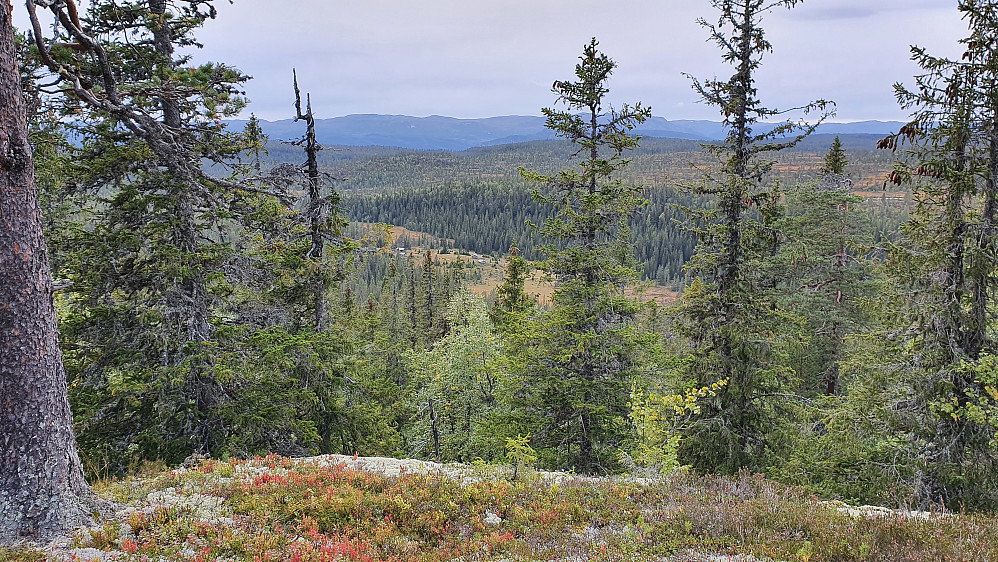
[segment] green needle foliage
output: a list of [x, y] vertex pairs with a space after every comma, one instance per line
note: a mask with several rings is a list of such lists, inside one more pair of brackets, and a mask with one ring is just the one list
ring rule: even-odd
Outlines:
[[616, 451], [630, 435], [627, 419], [627, 399], [637, 337], [632, 321], [639, 308], [637, 302], [623, 295], [623, 287], [637, 277], [628, 221], [642, 203], [638, 188], [611, 177], [628, 163], [621, 153], [637, 146], [637, 139], [627, 133], [650, 116], [650, 109], [639, 104], [614, 110], [606, 105], [607, 82], [617, 64], [598, 50], [595, 38], [585, 48], [575, 71], [575, 81], [555, 81], [553, 91], [568, 110], [543, 109], [548, 128], [578, 146], [579, 166], [550, 176], [522, 170], [524, 177], [543, 186], [535, 196], [556, 206], [557, 214], [545, 221], [539, 232], [550, 242], [543, 268], [556, 280], [552, 310], [543, 317], [523, 375], [529, 409], [543, 421], [532, 439], [550, 454], [549, 463], [591, 473], [616, 470]]
[[113, 94], [131, 116], [142, 114], [153, 120], [163, 135], [136, 126], [130, 116], [70, 95], [49, 100], [72, 121], [75, 136], [74, 159], [61, 190], [78, 198], [80, 206], [75, 217], [80, 223], [61, 244], [64, 274], [74, 282], [62, 324], [68, 374], [82, 451], [90, 465], [118, 471], [133, 457], [177, 462], [196, 450], [221, 453], [226, 431], [220, 406], [231, 398], [213, 372], [220, 302], [233, 290], [225, 271], [231, 249], [227, 239], [232, 215], [240, 212], [241, 197], [197, 173], [203, 161], [220, 162], [240, 152], [243, 139], [223, 127], [219, 120], [236, 115], [246, 104], [240, 93], [247, 76], [223, 64], [192, 65], [188, 56], [175, 56], [175, 51], [196, 43], [192, 33], [215, 14], [211, 2], [195, 2], [173, 13], [164, 2], [91, 2], [82, 32], [99, 39], [112, 75], [93, 63], [94, 59], [55, 48], [48, 54], [83, 76], [83, 82], [116, 89]]
[[[238, 175], [260, 170], [260, 151], [266, 142], [255, 119], [244, 134], [227, 130], [220, 120], [234, 116], [246, 106], [240, 93], [247, 76], [216, 62], [195, 66], [179, 50], [197, 44], [193, 33], [216, 14], [211, 1], [201, 0], [176, 6], [162, 0], [91, 3], [87, 17], [67, 28], [49, 50], [39, 36], [34, 53], [75, 95], [42, 97], [73, 129], [74, 143], [43, 157], [43, 168], [66, 171], [60, 184], [49, 174], [46, 184], [52, 203], [69, 200], [78, 206], [68, 216], [53, 203], [50, 213], [62, 213], [72, 227], [49, 230], [61, 238], [55, 245], [61, 272], [75, 284], [60, 300], [65, 358], [82, 454], [93, 472], [119, 473], [136, 460], [180, 461], [192, 453], [249, 455], [274, 450], [301, 455], [317, 440], [330, 441], [328, 427], [342, 419], [343, 338], [306, 333], [295, 305], [296, 279], [301, 271], [331, 271], [302, 250], [299, 213], [289, 207], [292, 198], [278, 187], [236, 180]], [[87, 55], [57, 46], [81, 36], [93, 38]], [[342, 225], [332, 199], [324, 216], [333, 239]], [[248, 165], [237, 164], [243, 151], [251, 157]], [[214, 177], [201, 169], [210, 162]]]
[[536, 299], [528, 295], [525, 291], [525, 281], [530, 269], [530, 265], [522, 256], [514, 242], [507, 254], [507, 265], [505, 269], [502, 282], [496, 292], [496, 298], [491, 314], [494, 323], [503, 333], [510, 333], [525, 321], [526, 315], [534, 310], [536, 306]]
[[827, 116], [828, 102], [818, 101], [803, 107], [804, 112], [819, 111], [816, 123], [789, 120], [765, 134], [754, 131], [760, 121], [782, 117], [784, 112], [764, 107], [756, 89], [756, 74], [764, 54], [772, 49], [761, 26], [764, 14], [775, 7], [792, 8], [798, 0], [711, 0], [720, 15], [717, 25], [699, 20], [722, 51], [722, 59], [734, 67], [734, 74], [727, 80], [692, 81], [703, 100], [719, 109], [729, 133], [722, 143], [703, 147], [718, 160], [719, 170], [706, 175], [701, 183], [690, 187], [695, 194], [713, 196], [715, 207], [690, 212], [691, 228], [699, 237], [698, 251], [686, 267], [694, 279], [684, 296], [680, 312], [680, 331], [690, 340], [690, 359], [684, 362], [685, 378], [698, 389], [724, 379], [729, 381], [714, 400], [703, 405], [704, 420], [687, 442], [683, 454], [698, 469], [734, 472], [744, 466], [757, 467], [766, 449], [764, 432], [771, 424], [788, 371], [778, 362], [776, 336], [783, 321], [775, 311], [775, 305], [759, 293], [773, 286], [774, 280], [759, 274], [758, 261], [776, 253], [778, 241], [771, 224], [780, 215], [778, 190], [764, 181], [773, 164], [765, 154], [795, 146]]
[[823, 174], [840, 176], [845, 173], [845, 169], [848, 163], [840, 138], [836, 136], [825, 158], [822, 170]]
[[895, 135], [882, 140], [880, 146], [896, 150], [902, 143], [911, 143], [907, 158], [891, 174], [890, 181], [912, 184], [918, 206], [902, 229], [900, 242], [890, 248], [885, 319], [889, 328], [882, 334], [890, 350], [869, 366], [885, 377], [886, 403], [904, 402], [904, 408], [889, 408], [891, 423], [908, 456], [916, 461], [906, 484], [923, 504], [941, 501], [952, 508], [968, 505], [998, 506], [998, 378], [994, 366], [998, 344], [994, 331], [996, 288], [995, 254], [998, 247], [998, 70], [998, 7], [992, 2], [960, 0], [958, 8], [970, 27], [959, 61], [930, 55], [924, 48], [912, 47], [912, 58], [923, 71], [912, 90], [897, 84], [898, 103], [912, 111], [912, 120]]

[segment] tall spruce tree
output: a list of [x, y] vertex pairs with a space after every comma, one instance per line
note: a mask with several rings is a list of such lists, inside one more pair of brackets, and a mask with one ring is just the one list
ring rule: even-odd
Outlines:
[[93, 224], [77, 230], [64, 266], [74, 285], [64, 329], [67, 365], [80, 432], [81, 449], [91, 455], [90, 466], [118, 471], [133, 457], [178, 461], [194, 451], [219, 453], [228, 433], [222, 407], [233, 398], [214, 368], [220, 300], [232, 290], [226, 271], [231, 216], [248, 212], [246, 193], [265, 190], [205, 173], [203, 162], [223, 162], [243, 148], [238, 135], [227, 132], [220, 121], [245, 106], [239, 90], [247, 78], [229, 66], [211, 63], [194, 66], [179, 50], [196, 44], [192, 33], [216, 13], [211, 0], [175, 3], [164, 0], [98, 1], [89, 3], [87, 18], [80, 18], [73, 0], [44, 4], [58, 23], [51, 34], [44, 33], [35, 2], [27, 3], [32, 22], [35, 55], [59, 82], [60, 104], [78, 126], [78, 164], [66, 183], [86, 192], [89, 203], [81, 211]]
[[998, 415], [995, 323], [998, 195], [998, 7], [991, 1], [961, 0], [957, 7], [970, 27], [959, 61], [931, 55], [924, 48], [912, 47], [912, 58], [925, 73], [915, 77], [915, 88], [895, 87], [900, 106], [913, 112], [911, 122], [880, 143], [880, 147], [894, 149], [909, 142], [908, 158], [901, 161], [889, 178], [896, 183], [912, 183], [918, 205], [903, 229], [900, 243], [891, 247], [887, 271], [892, 286], [886, 308], [892, 329], [886, 336], [895, 352], [874, 363], [893, 376], [891, 403], [901, 399], [907, 407], [894, 410], [892, 427], [900, 429], [916, 463], [907, 484], [922, 504], [944, 502], [953, 509], [966, 505], [998, 507], [998, 447], [995, 443]]
[[756, 219], [777, 216], [770, 213], [780, 197], [764, 179], [773, 165], [765, 154], [794, 146], [825, 118], [828, 102], [816, 101], [801, 108], [804, 113], [819, 112], [812, 122], [789, 120], [763, 134], [755, 130], [760, 121], [783, 117], [784, 111], [764, 107], [756, 89], [756, 74], [764, 54], [772, 49], [761, 26], [763, 16], [775, 7], [793, 8], [799, 0], [712, 0], [711, 4], [721, 13], [717, 25], [699, 20], [722, 51], [722, 59], [734, 67], [734, 74], [727, 80], [700, 81], [692, 77], [694, 88], [706, 102], [719, 108], [729, 134], [722, 143], [703, 147], [719, 161], [719, 170], [690, 188], [697, 194], [715, 197], [715, 208], [690, 213], [699, 242], [697, 252], [686, 268], [695, 279], [684, 295], [680, 311], [682, 333], [690, 340], [690, 359], [684, 362], [687, 377], [699, 388], [723, 379], [729, 381], [712, 401], [704, 404], [704, 419], [687, 441], [682, 454], [698, 469], [734, 471], [744, 466], [757, 466], [765, 449], [764, 434], [771, 421], [774, 394], [780, 390], [781, 369], [771, 358], [773, 326], [778, 322], [767, 299], [757, 298], [757, 290], [772, 284], [751, 272], [747, 262], [775, 252], [772, 226]]
[[611, 178], [628, 163], [622, 153], [637, 146], [637, 139], [627, 133], [650, 116], [650, 109], [639, 104], [612, 109], [606, 102], [607, 83], [617, 64], [598, 50], [595, 38], [585, 48], [575, 69], [575, 81], [556, 81], [552, 87], [558, 101], [566, 104], [566, 111], [543, 108], [547, 128], [578, 146], [579, 167], [550, 175], [520, 170], [525, 177], [544, 186], [535, 196], [557, 207], [557, 215], [546, 220], [539, 231], [549, 242], [544, 268], [555, 280], [551, 311], [544, 317], [523, 384], [532, 409], [545, 421], [533, 436], [538, 445], [548, 451], [550, 463], [590, 473], [615, 470], [616, 451], [628, 437], [627, 402], [635, 339], [631, 323], [639, 304], [622, 294], [624, 286], [637, 277], [628, 221], [641, 204], [640, 189]]

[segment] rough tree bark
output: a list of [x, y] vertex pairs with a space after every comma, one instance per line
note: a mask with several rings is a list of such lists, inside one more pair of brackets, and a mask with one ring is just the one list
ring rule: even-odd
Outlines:
[[52, 298], [52, 282], [41, 222], [14, 38], [10, 0], [0, 0], [0, 179], [0, 544], [26, 540], [43, 541], [87, 523], [100, 501], [85, 482], [75, 440]]

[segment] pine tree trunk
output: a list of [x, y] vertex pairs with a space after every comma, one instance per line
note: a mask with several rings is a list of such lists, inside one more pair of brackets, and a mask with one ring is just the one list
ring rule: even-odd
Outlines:
[[0, 544], [25, 539], [43, 541], [90, 522], [90, 514], [100, 501], [85, 482], [75, 440], [52, 298], [52, 282], [42, 227], [14, 40], [10, 1], [0, 2], [0, 148], [0, 329]]

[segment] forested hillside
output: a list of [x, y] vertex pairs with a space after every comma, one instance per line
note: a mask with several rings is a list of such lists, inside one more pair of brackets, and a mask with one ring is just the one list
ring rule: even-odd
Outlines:
[[[331, 146], [320, 152], [318, 160], [324, 172], [335, 179], [335, 189], [344, 194], [342, 205], [346, 217], [357, 222], [395, 224], [439, 239], [434, 247], [462, 249], [501, 257], [514, 242], [527, 259], [540, 260], [539, 246], [543, 243], [532, 228], [551, 212], [531, 196], [531, 187], [519, 174], [520, 167], [553, 172], [570, 160], [573, 149], [560, 141], [536, 141], [499, 146], [475, 148], [463, 151], [420, 151], [379, 147]], [[683, 193], [682, 186], [692, 184], [711, 162], [697, 141], [648, 138], [627, 155], [632, 163], [618, 175], [626, 182], [641, 186], [648, 203], [637, 210], [630, 224], [643, 278], [668, 286], [681, 286], [686, 278], [681, 269], [693, 254], [696, 236], [685, 230], [683, 208], [704, 206], [708, 201]], [[850, 188], [862, 195], [878, 241], [894, 233], [911, 205], [906, 192], [891, 184], [889, 191], [884, 181], [896, 158], [894, 153], [876, 150], [872, 135], [849, 135], [841, 146], [850, 153]], [[814, 135], [789, 153], [777, 155], [773, 178], [787, 186], [818, 179], [824, 155], [835, 136]], [[273, 164], [290, 163], [301, 159], [292, 146], [271, 141], [263, 158]]]
[[[501, 256], [514, 242], [526, 258], [535, 260], [543, 256], [538, 247], [544, 243], [530, 225], [539, 225], [552, 210], [531, 196], [531, 186], [516, 172], [519, 165], [550, 172], [569, 159], [571, 153], [563, 144], [552, 141], [460, 152], [409, 152], [326, 164], [331, 174], [344, 179], [335, 185], [345, 193], [342, 204], [347, 217], [355, 221], [394, 224], [444, 240], [455, 248]], [[644, 278], [665, 285], [679, 286], [685, 281], [683, 267], [693, 254], [697, 238], [685, 227], [683, 209], [707, 206], [708, 200], [685, 193], [681, 187], [695, 182], [701, 166], [709, 161], [699, 150], [698, 143], [647, 138], [628, 156], [632, 163], [619, 175], [628, 183], [642, 186], [642, 195], [647, 201], [632, 217], [630, 225], [637, 258]], [[878, 240], [895, 232], [909, 207], [904, 191], [884, 190], [884, 179], [894, 160], [894, 154], [868, 150], [849, 153], [851, 189], [865, 196], [860, 204], [869, 214]], [[826, 146], [819, 152], [798, 152], [780, 156], [773, 175], [786, 186], [818, 180]], [[348, 146], [337, 150], [350, 151]]]
[[[457, 150], [554, 139], [556, 135], [546, 128], [544, 117], [515, 115], [472, 119], [459, 119], [437, 115], [422, 117], [398, 115], [353, 114], [315, 121], [316, 138], [321, 144], [357, 147], [384, 146], [424, 150]], [[683, 139], [701, 142], [721, 141], [725, 135], [723, 123], [717, 121], [670, 119], [655, 115], [636, 127], [633, 132], [645, 138]], [[840, 135], [851, 149], [854, 140], [865, 141], [865, 148], [869, 148], [878, 139], [903, 125], [898, 122], [864, 121], [847, 123], [824, 123], [816, 132], [816, 137]], [[277, 121], [258, 121], [262, 131], [271, 138], [277, 140], [289, 140], [299, 136], [296, 122], [290, 118]], [[229, 128], [243, 129], [248, 120], [222, 120]], [[775, 128], [777, 124], [767, 123], [759, 126], [767, 130]]]
[[[319, 164], [335, 181], [335, 188], [343, 194], [342, 207], [349, 220], [401, 226], [439, 239], [435, 246], [502, 256], [514, 242], [526, 258], [536, 260], [542, 255], [537, 248], [543, 243], [530, 225], [539, 225], [551, 210], [531, 197], [532, 187], [519, 174], [518, 167], [552, 172], [564, 166], [574, 152], [570, 145], [557, 141], [536, 141], [458, 151], [421, 151], [382, 147], [330, 146], [319, 153]], [[626, 182], [641, 186], [648, 203], [637, 210], [630, 224], [643, 278], [668, 286], [681, 286], [686, 279], [681, 269], [693, 254], [697, 238], [685, 229], [683, 208], [704, 206], [709, 202], [683, 192], [682, 188], [693, 183], [713, 161], [701, 149], [701, 142], [677, 139], [645, 138], [627, 155], [631, 162], [618, 176]], [[898, 155], [889, 151], [876, 151], [876, 136], [855, 134], [844, 137], [842, 148], [849, 151], [849, 180], [852, 190], [862, 196], [877, 241], [893, 236], [912, 204], [906, 190], [884, 182]], [[812, 135], [796, 146], [795, 150], [773, 156], [776, 162], [771, 177], [787, 186], [819, 179], [825, 152], [836, 136]], [[274, 164], [297, 162], [300, 158], [293, 146], [270, 141], [264, 159]]]
[[[414, 150], [373, 146], [326, 146], [318, 155], [319, 165], [337, 179], [336, 189], [344, 193], [373, 191], [378, 192], [431, 187], [447, 183], [469, 183], [498, 180], [515, 185], [525, 185], [518, 172], [519, 167], [549, 171], [563, 168], [576, 150], [560, 141], [535, 141], [498, 146], [474, 148], [462, 151]], [[649, 187], [674, 186], [699, 178], [697, 170], [717, 162], [702, 152], [700, 142], [674, 139], [642, 138], [638, 147], [628, 153], [631, 164], [619, 175], [628, 181]], [[877, 138], [871, 135], [853, 135], [841, 138], [843, 149], [850, 152], [850, 177], [858, 189], [883, 190], [885, 177], [898, 155], [889, 151], [876, 151]], [[778, 164], [772, 175], [786, 184], [816, 177], [825, 154], [835, 136], [813, 135], [798, 145], [795, 150], [773, 155]], [[300, 151], [291, 144], [269, 141], [262, 159], [272, 165], [301, 161]], [[890, 191], [895, 192], [899, 188], [891, 184]]]
[[[816, 135], [835, 107], [826, 100], [805, 101], [797, 112], [770, 108], [756, 86], [762, 56], [773, 49], [762, 24], [770, 8], [794, 8], [795, 0], [711, 0], [717, 25], [701, 22], [732, 76], [699, 80], [690, 68], [694, 91], [719, 114], [725, 137], [712, 143], [636, 136], [652, 110], [638, 100], [617, 100], [609, 77], [623, 70], [594, 37], [551, 86], [551, 106], [539, 109], [554, 139], [452, 151], [317, 145], [312, 95], [289, 83], [288, 102], [301, 138], [288, 145], [268, 138], [254, 117], [241, 130], [224, 125], [248, 106], [241, 89], [248, 76], [222, 63], [195, 64], [180, 52], [196, 43], [199, 26], [217, 15], [211, 0], [184, 2], [93, 0], [81, 16], [74, 2], [30, 3], [35, 25], [17, 44], [33, 161], [12, 153], [1, 162], [4, 174], [28, 169], [41, 201], [0, 194], [45, 235], [50, 265], [30, 280], [62, 338], [34, 356], [63, 357], [49, 408], [71, 414], [82, 466], [91, 480], [126, 475], [149, 463], [181, 464], [187, 459], [343, 453], [557, 469], [587, 475], [640, 474], [654, 479], [688, 470], [751, 480], [754, 472], [825, 499], [957, 511], [998, 511], [998, 349], [995, 300], [998, 276], [998, 7], [975, 0], [957, 1], [969, 30], [959, 62], [912, 49], [921, 72], [913, 88], [895, 92], [912, 121], [885, 138]], [[0, 498], [0, 542], [46, 534], [32, 515], [44, 504], [24, 482], [50, 478], [0, 463], [0, 489], [26, 490], [17, 501]], [[18, 338], [36, 315], [0, 315], [2, 333]], [[2, 459], [34, 446], [5, 436], [26, 434], [0, 425]], [[668, 303], [639, 297], [648, 281], [674, 288]], [[38, 251], [17, 239], [3, 259], [26, 260]], [[18, 408], [20, 393], [0, 380], [0, 404]], [[78, 464], [70, 477], [97, 508], [112, 509], [87, 493]], [[62, 22], [52, 32], [37, 22], [41, 10]], [[23, 416], [11, 408], [0, 421], [15, 425]], [[32, 365], [35, 359], [12, 355], [9, 364]], [[5, 354], [28, 348], [11, 339]], [[546, 286], [543, 303], [529, 288]]]

